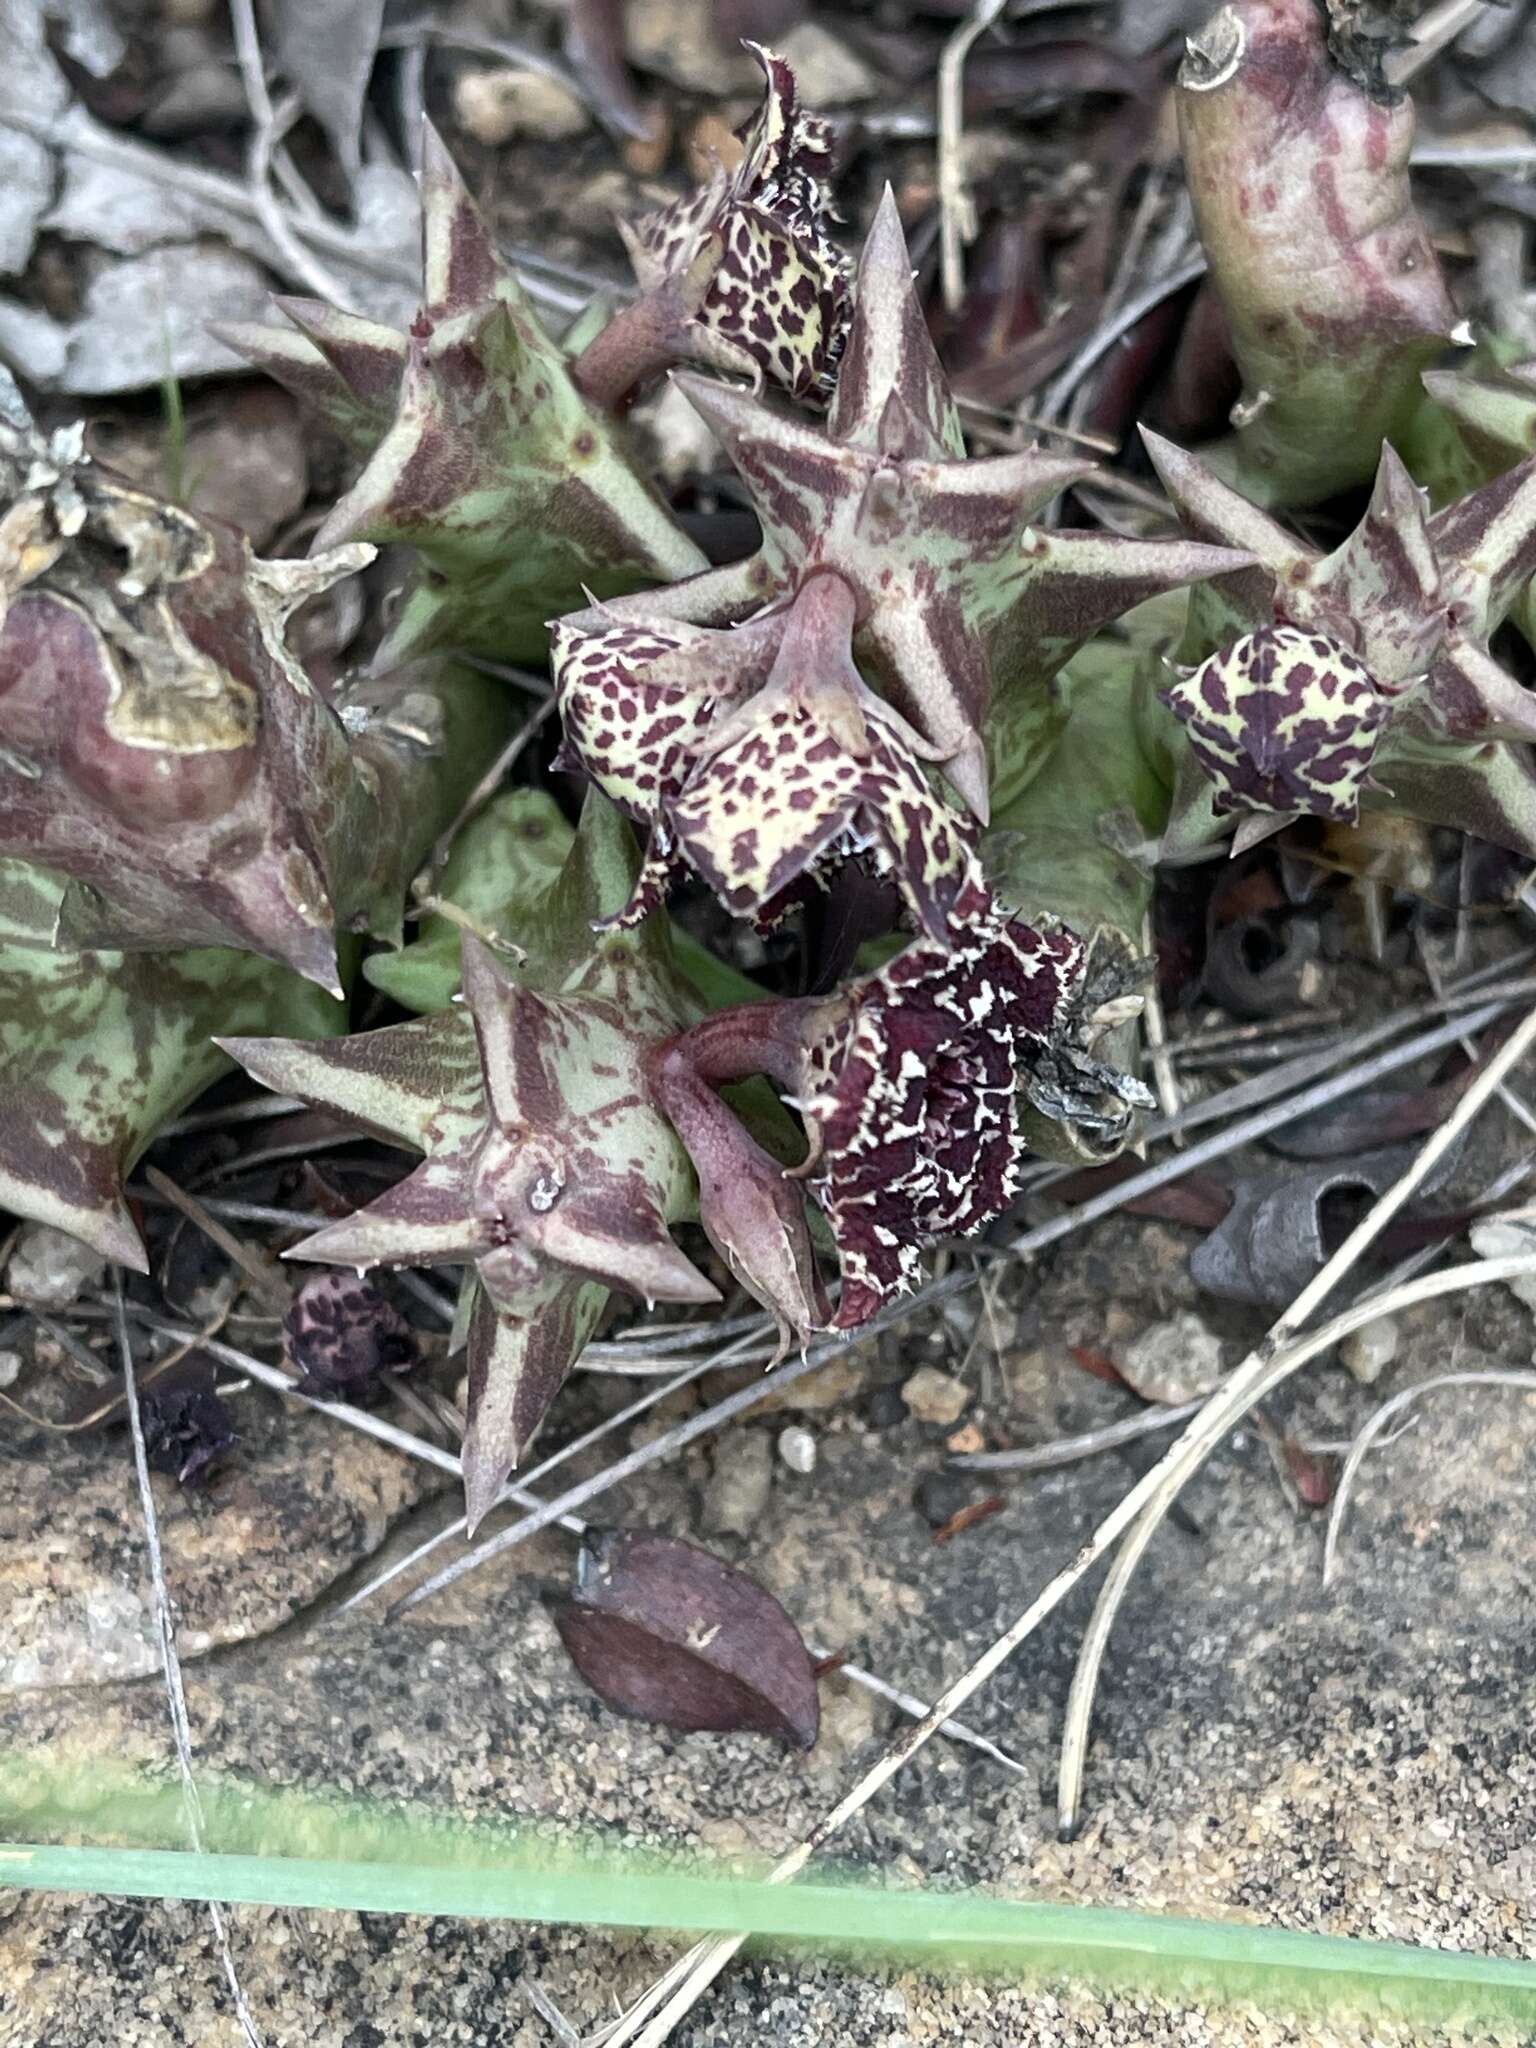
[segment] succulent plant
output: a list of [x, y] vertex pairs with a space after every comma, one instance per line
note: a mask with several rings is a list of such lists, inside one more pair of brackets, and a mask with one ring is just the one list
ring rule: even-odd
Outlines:
[[1340, 67], [1329, 49], [1329, 18], [1318, 0], [1232, 0], [1190, 38], [1177, 90], [1180, 137], [1196, 221], [1225, 313], [1244, 389], [1233, 415], [1239, 482], [1269, 505], [1306, 505], [1369, 480], [1384, 440], [1399, 438], [1423, 401], [1419, 378], [1450, 340], [1457, 321], [1432, 245], [1412, 202], [1408, 168], [1415, 124], [1411, 100], [1363, 82], [1369, 69]]
[[[957, 412], [926, 330], [894, 201], [886, 193], [860, 258], [854, 311], [826, 433], [788, 419], [738, 392], [685, 375], [679, 384], [726, 444], [760, 511], [764, 546], [750, 561], [658, 592], [577, 613], [556, 625], [553, 661], [565, 727], [566, 757], [651, 831], [641, 888], [626, 915], [641, 916], [681, 871], [694, 869], [734, 913], [772, 916], [795, 885], [854, 855], [891, 874], [917, 924], [935, 940], [947, 937], [975, 892], [974, 832], [931, 785], [934, 770], [979, 821], [989, 814], [988, 718], [997, 664], [1012, 704], [1042, 691], [1094, 629], [1151, 594], [1242, 564], [1244, 555], [1187, 541], [1141, 542], [1099, 533], [1043, 533], [1030, 524], [1044, 504], [1092, 466], [1037, 451], [967, 462]], [[999, 711], [1008, 756], [1033, 748], [1037, 722]]]
[[[1426, 371], [1423, 381], [1432, 403], [1421, 411], [1407, 456], [1415, 477], [1429, 489], [1433, 503], [1441, 507], [1536, 454], [1536, 359], [1526, 360], [1519, 344], [1491, 335], [1482, 340], [1470, 358], [1455, 367]], [[1536, 649], [1536, 580], [1534, 576], [1511, 604], [1509, 616], [1531, 646]]]
[[1175, 858], [1209, 841], [1222, 814], [1243, 813], [1272, 823], [1301, 813], [1349, 821], [1363, 801], [1392, 805], [1428, 822], [1456, 825], [1536, 857], [1536, 779], [1521, 743], [1536, 738], [1536, 700], [1489, 650], [1489, 642], [1536, 570], [1536, 461], [1525, 462], [1434, 514], [1390, 445], [1381, 454], [1375, 489], [1360, 524], [1327, 556], [1306, 545], [1186, 452], [1148, 434], [1153, 461], [1187, 526], [1202, 537], [1249, 548], [1257, 566], [1210, 584], [1192, 600], [1185, 658], [1198, 665], [1172, 683], [1166, 697], [1189, 737], [1190, 752], [1163, 850]]
[[0, 854], [39, 862], [71, 879], [60, 910], [60, 935], [71, 945], [145, 948], [226, 945], [266, 954], [339, 995], [338, 930], [398, 939], [404, 881], [461, 796], [467, 760], [485, 757], [508, 729], [509, 712], [487, 680], [439, 662], [380, 678], [340, 711], [323, 696], [285, 644], [286, 621], [298, 605], [371, 557], [368, 548], [334, 550], [310, 561], [259, 561], [236, 530], [192, 515], [128, 484], [88, 459], [75, 428], [44, 436], [0, 420], [0, 485], [11, 494], [0, 594], [8, 602], [0, 632]]
[[662, 925], [594, 939], [589, 918], [625, 899], [634, 878], [627, 829], [595, 796], [558, 878], [526, 899], [524, 927], [537, 941], [505, 961], [467, 931], [462, 937], [463, 1006], [319, 1046], [279, 1039], [229, 1038], [224, 1045], [259, 1081], [337, 1112], [425, 1156], [407, 1179], [354, 1216], [324, 1226], [292, 1254], [353, 1268], [425, 1264], [465, 1265], [473, 1276], [473, 1305], [468, 1321], [469, 1429], [463, 1450], [467, 1506], [478, 1522], [533, 1435], [615, 1286], [645, 1301], [712, 1302], [718, 1292], [673, 1243], [668, 1227], [693, 1210], [693, 1178], [687, 1155], [654, 1100], [644, 1073], [648, 1050], [675, 1033], [694, 1008], [672, 966]]
[[1430, 402], [1419, 409], [1400, 449], [1415, 479], [1429, 491], [1437, 508], [1487, 481], [1536, 452], [1536, 360], [1525, 361], [1526, 351], [1518, 341], [1486, 333], [1451, 364], [1425, 371], [1422, 381]]
[[254, 954], [212, 948], [157, 955], [68, 949], [55, 938], [65, 889], [61, 879], [27, 863], [0, 859], [0, 1209], [68, 1231], [105, 1255], [137, 1270], [147, 1270], [146, 1256], [123, 1192], [123, 1178], [155, 1134], [232, 1064], [213, 1042], [215, 1032], [274, 1028], [304, 1039], [344, 1028], [343, 1006], [298, 974]]
[[524, 939], [538, 937], [525, 931], [529, 906], [541, 903], [566, 862], [575, 835], [554, 797], [545, 791], [517, 787], [500, 792], [456, 832], [440, 873], [428, 878], [430, 909], [421, 917], [409, 942], [398, 951], [374, 953], [363, 964], [363, 975], [371, 985], [411, 1012], [422, 1013], [447, 1008], [461, 988], [461, 936], [468, 930], [496, 948], [521, 947]]
[[832, 395], [850, 316], [850, 264], [831, 236], [828, 188], [833, 152], [830, 126], [800, 106], [792, 69], [771, 50], [747, 43], [766, 78], [763, 106], [739, 137], [739, 161], [720, 163], [698, 193], [649, 214], [623, 230], [642, 296], [605, 325], [572, 364], [574, 381], [596, 403], [615, 406], [649, 377], [679, 361], [692, 360], [729, 374], [770, 381], [798, 400], [825, 404]]
[[[293, 1248], [322, 1266], [460, 1268], [470, 1410], [463, 1465], [471, 1520], [485, 1516], [614, 1293], [696, 1307], [718, 1300], [723, 1267], [771, 1313], [786, 1346], [829, 1324], [855, 1330], [919, 1277], [927, 1248], [986, 1229], [1014, 1200], [1027, 1154], [1100, 1161], [1126, 1143], [1150, 1097], [1132, 1072], [1156, 865], [1248, 842], [1300, 815], [1342, 824], [1377, 806], [1478, 832], [1536, 858], [1535, 700], [1500, 658], [1536, 573], [1536, 377], [1502, 342], [1436, 369], [1451, 311], [1404, 182], [1410, 115], [1384, 91], [1365, 26], [1307, 0], [1234, 0], [1192, 44], [1180, 95], [1195, 205], [1247, 387], [1235, 440], [1201, 458], [1147, 437], [1184, 532], [1155, 540], [1043, 524], [1093, 465], [1034, 447], [970, 458], [888, 191], [852, 272], [830, 237], [829, 136], [767, 50], [763, 107], [705, 190], [632, 230], [640, 296], [561, 346], [545, 335], [436, 137], [424, 145], [424, 309], [406, 336], [292, 299], [286, 332], [240, 329], [238, 343], [334, 426], [362, 468], [303, 563], [257, 561], [241, 537], [117, 479], [0, 402], [0, 597], [0, 1072], [0, 1201], [139, 1261], [121, 1177], [161, 1126], [225, 1061], [420, 1156], [389, 1191]], [[618, 415], [646, 379], [677, 362], [676, 385], [720, 440], [758, 514], [761, 542], [746, 559], [709, 567], [639, 468]], [[420, 562], [373, 673], [322, 692], [285, 642], [293, 605], [397, 542]], [[360, 1278], [312, 1281], [291, 1334], [315, 1385], [360, 1384], [410, 1336]], [[534, 786], [490, 788], [514, 715], [504, 686], [455, 654], [550, 660], [563, 771], [589, 784], [577, 826], [539, 743], [516, 770]], [[771, 927], [809, 903], [798, 946], [725, 937], [727, 916]], [[1300, 539], [1275, 509], [1359, 490], [1311, 522], [1335, 544]], [[335, 1000], [356, 973], [368, 1009]]]
[[246, 356], [323, 414], [354, 448], [366, 444], [381, 413], [390, 359], [399, 361], [398, 390], [362, 472], [315, 536], [318, 549], [360, 540], [413, 545], [422, 562], [380, 656], [387, 665], [442, 648], [517, 661], [541, 657], [546, 619], [579, 603], [585, 590], [605, 595], [694, 573], [704, 562], [631, 461], [612, 421], [577, 390], [561, 348], [548, 337], [435, 130], [423, 124], [423, 305], [405, 338], [297, 301], [280, 301], [309, 346], [250, 327], [220, 329]]

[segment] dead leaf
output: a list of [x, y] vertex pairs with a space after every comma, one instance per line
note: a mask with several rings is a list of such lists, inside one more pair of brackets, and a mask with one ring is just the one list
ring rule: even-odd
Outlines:
[[753, 1579], [687, 1542], [646, 1531], [593, 1531], [583, 1544], [574, 1594], [550, 1601], [552, 1618], [579, 1673], [616, 1710], [685, 1731], [750, 1731], [779, 1735], [803, 1750], [814, 1745], [819, 1725], [819, 1704], [811, 1661], [798, 1631], [780, 1604]]
[[959, 1509], [949, 1520], [932, 1532], [931, 1540], [935, 1545], [946, 1543], [966, 1530], [1002, 1511], [1005, 1505], [1004, 1497], [994, 1494]]
[[304, 104], [325, 131], [349, 177], [359, 169], [362, 107], [378, 47], [385, 0], [282, 0], [276, 9], [275, 61]]

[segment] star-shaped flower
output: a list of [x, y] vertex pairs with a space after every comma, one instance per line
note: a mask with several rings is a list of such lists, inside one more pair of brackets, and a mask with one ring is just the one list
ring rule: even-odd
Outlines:
[[793, 596], [815, 575], [831, 571], [854, 593], [856, 657], [865, 676], [924, 742], [963, 801], [984, 822], [989, 806], [984, 730], [996, 672], [1012, 686], [1042, 685], [1098, 626], [1153, 592], [1239, 565], [1232, 553], [1189, 544], [1126, 541], [1110, 535], [1040, 534], [1030, 524], [1050, 500], [1093, 469], [1090, 463], [1038, 451], [966, 461], [958, 413], [928, 336], [894, 199], [887, 191], [861, 255], [851, 327], [825, 432], [772, 411], [742, 392], [684, 373], [675, 380], [723, 442], [752, 496], [763, 527], [763, 546], [752, 560], [618, 610], [654, 618], [659, 610], [698, 623], [721, 623]]
[[[610, 420], [576, 389], [561, 348], [547, 336], [436, 132], [424, 123], [422, 171], [424, 303], [406, 338], [294, 301], [281, 302], [306, 339], [273, 344], [238, 329], [235, 343], [304, 401], [316, 402], [369, 461], [315, 538], [319, 549], [356, 538], [412, 544], [424, 563], [380, 654], [386, 664], [444, 646], [509, 660], [536, 659], [544, 652], [544, 620], [581, 602], [583, 589], [606, 595], [695, 573], [704, 560], [633, 466]], [[395, 361], [398, 390], [384, 413]]]
[[765, 916], [799, 880], [846, 858], [864, 858], [892, 876], [921, 928], [942, 939], [981, 885], [971, 832], [932, 789], [917, 756], [932, 750], [861, 680], [850, 652], [856, 597], [838, 575], [825, 571], [805, 581], [792, 603], [728, 632], [598, 610], [559, 622], [554, 633], [554, 666], [565, 727], [567, 764], [582, 768], [608, 796], [651, 827], [650, 848], [638, 888], [620, 923], [643, 917], [682, 868], [694, 868], [734, 914]]
[[[1257, 566], [1208, 586], [1192, 601], [1191, 630], [1205, 647], [1226, 645], [1257, 628], [1280, 626], [1327, 641], [1365, 668], [1375, 695], [1350, 695], [1370, 724], [1378, 778], [1411, 816], [1455, 825], [1536, 855], [1536, 792], [1523, 757], [1500, 743], [1536, 739], [1536, 700], [1492, 655], [1487, 644], [1536, 570], [1536, 461], [1527, 461], [1433, 514], [1393, 449], [1384, 448], [1370, 505], [1359, 525], [1333, 553], [1320, 555], [1175, 445], [1149, 433], [1144, 436], [1165, 487], [1193, 532], [1249, 551]], [[1164, 848], [1172, 852], [1210, 835], [1196, 802], [1182, 804]], [[1475, 812], [1463, 808], [1478, 790]]]
[[614, 1286], [647, 1301], [699, 1303], [718, 1299], [717, 1290], [674, 1245], [667, 1225], [690, 1211], [694, 1187], [687, 1157], [651, 1094], [643, 1063], [653, 1041], [623, 1002], [588, 992], [551, 996], [518, 985], [479, 941], [464, 935], [463, 1008], [314, 1047], [283, 1040], [229, 1039], [225, 1047], [263, 1084], [335, 1111], [424, 1153], [422, 1163], [396, 1187], [354, 1215], [322, 1227], [291, 1254], [349, 1267], [466, 1264], [480, 1289], [469, 1332], [470, 1425], [462, 1454], [470, 1521], [479, 1521], [526, 1448]]

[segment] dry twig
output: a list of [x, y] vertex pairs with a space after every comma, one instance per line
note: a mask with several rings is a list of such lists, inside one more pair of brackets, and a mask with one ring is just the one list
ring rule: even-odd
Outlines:
[[[174, 1618], [167, 1583], [136, 1382], [133, 1352], [126, 1321], [121, 1272], [114, 1272], [116, 1330], [151, 1579], [157, 1635], [159, 1641], [171, 1727], [181, 1782], [188, 1838], [192, 1851], [202, 1853], [202, 1808], [192, 1769], [190, 1724], [175, 1637]], [[234, 1960], [227, 1921], [222, 1906], [212, 1898], [207, 1903], [214, 1939], [240, 2028], [250, 2048], [263, 2048], [262, 2037], [250, 2012]]]
[[[1152, 1502], [1178, 1490], [1252, 1404], [1302, 1366], [1381, 1313], [1402, 1310], [1433, 1298], [1536, 1273], [1536, 1253], [1502, 1259], [1474, 1262], [1410, 1283], [1384, 1302], [1357, 1305], [1278, 1353], [1257, 1352], [1207, 1404], [1182, 1437], [1121, 1501], [1067, 1566], [1057, 1573], [1015, 1623], [944, 1694], [921, 1723], [904, 1732], [800, 1844], [769, 1872], [769, 1882], [790, 1882], [825, 1843], [874, 1796], [933, 1735], [942, 1721], [957, 1712], [1061, 1603]], [[603, 2038], [604, 2048], [659, 2048], [743, 1943], [744, 1938], [722, 1937], [697, 1944], [655, 1984]]]
[[[1536, 1256], [1481, 1262], [1411, 1282], [1389, 1298], [1355, 1306], [1307, 1337], [1294, 1334], [1487, 1102], [1516, 1062], [1536, 1044], [1536, 1011], [1532, 1011], [1483, 1071], [1442, 1127], [1430, 1136], [1407, 1171], [1370, 1212], [1259, 1345], [1214, 1394], [1163, 1458], [1126, 1494], [1072, 1561], [1059, 1571], [1014, 1624], [946, 1692], [926, 1719], [905, 1732], [769, 1876], [785, 1883], [925, 1744], [941, 1720], [956, 1712], [1061, 1603], [1105, 1552], [1127, 1532], [1143, 1547], [1194, 1472], [1244, 1414], [1300, 1367], [1364, 1322], [1432, 1297], [1536, 1271]], [[606, 2048], [659, 2048], [742, 1944], [732, 1937], [701, 1943], [644, 1996], [606, 2040]]]
[[343, 284], [303, 244], [278, 200], [272, 184], [272, 159], [283, 128], [267, 88], [262, 50], [252, 0], [229, 0], [231, 23], [242, 82], [253, 125], [247, 170], [250, 198], [258, 220], [289, 270], [301, 281], [308, 292], [346, 311], [358, 311], [358, 306]]
[[1001, 16], [1008, 0], [976, 0], [969, 15], [950, 36], [939, 62], [937, 97], [937, 174], [940, 215], [941, 283], [945, 307], [952, 312], [958, 309], [964, 288], [962, 247], [974, 237], [976, 225], [974, 204], [965, 179], [963, 151], [963, 78], [965, 62], [973, 45]]
[[1351, 1444], [1332, 1499], [1324, 1545], [1323, 1580], [1325, 1587], [1333, 1585], [1338, 1567], [1338, 1547], [1351, 1492], [1363, 1460], [1393, 1417], [1427, 1394], [1448, 1387], [1489, 1386], [1512, 1387], [1528, 1393], [1536, 1392], [1536, 1371], [1509, 1369], [1467, 1369], [1439, 1375], [1403, 1390], [1386, 1400], [1360, 1429]]
[[[1231, 1422], [1260, 1396], [1249, 1389], [1339, 1284], [1490, 1099], [1498, 1093], [1505, 1077], [1536, 1042], [1536, 1014], [1534, 1010], [1495, 1054], [1443, 1124], [1431, 1133], [1401, 1177], [1374, 1205], [1283, 1314], [1248, 1359], [1211, 1398], [1208, 1410], [1235, 1401]], [[1092, 1707], [1102, 1662], [1117, 1613], [1141, 1558], [1189, 1473], [1173, 1470], [1138, 1517], [1107, 1576], [1081, 1644], [1065, 1716], [1058, 1775], [1058, 1829], [1067, 1839], [1075, 1832]], [[1393, 1311], [1394, 1297], [1367, 1301], [1368, 1319]]]
[[633, 1451], [602, 1472], [542, 1504], [507, 1529], [482, 1542], [406, 1596], [392, 1612], [407, 1611], [625, 1479], [713, 1431], [767, 1397], [823, 1365], [854, 1342], [867, 1342], [888, 1328], [910, 1319], [920, 1307], [933, 1306], [976, 1284], [973, 1270], [951, 1274], [892, 1304], [851, 1336], [840, 1334], [806, 1350], [798, 1359], [782, 1363], [769, 1375], [675, 1425], [660, 1438]]

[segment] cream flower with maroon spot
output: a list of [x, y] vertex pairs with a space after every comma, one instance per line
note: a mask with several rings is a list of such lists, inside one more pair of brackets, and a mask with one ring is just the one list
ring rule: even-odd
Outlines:
[[893, 879], [919, 926], [944, 941], [981, 893], [972, 829], [934, 793], [919, 756], [931, 750], [862, 682], [852, 658], [855, 596], [838, 576], [823, 573], [809, 579], [792, 605], [728, 632], [591, 612], [560, 623], [554, 635], [555, 676], [565, 727], [564, 763], [582, 768], [612, 800], [651, 825], [651, 842], [636, 894], [617, 921], [639, 919], [683, 868], [693, 868], [736, 915], [764, 914], [798, 881], [846, 858], [861, 859]]
[[1172, 684], [1164, 698], [1186, 729], [1193, 751], [1215, 786], [1215, 812], [1241, 811], [1307, 815], [1353, 824], [1390, 708], [1367, 666], [1344, 646], [1323, 635], [1280, 625], [1245, 635]]
[[697, 359], [738, 375], [770, 379], [798, 399], [825, 402], [831, 394], [851, 315], [851, 262], [828, 235], [832, 139], [829, 124], [800, 107], [791, 67], [773, 52], [748, 43], [765, 76], [765, 102], [742, 136], [742, 156], [733, 169], [718, 168], [709, 183], [693, 196], [642, 218], [626, 235], [638, 280], [646, 292], [660, 292], [668, 283], [692, 275], [701, 294], [686, 334]]

